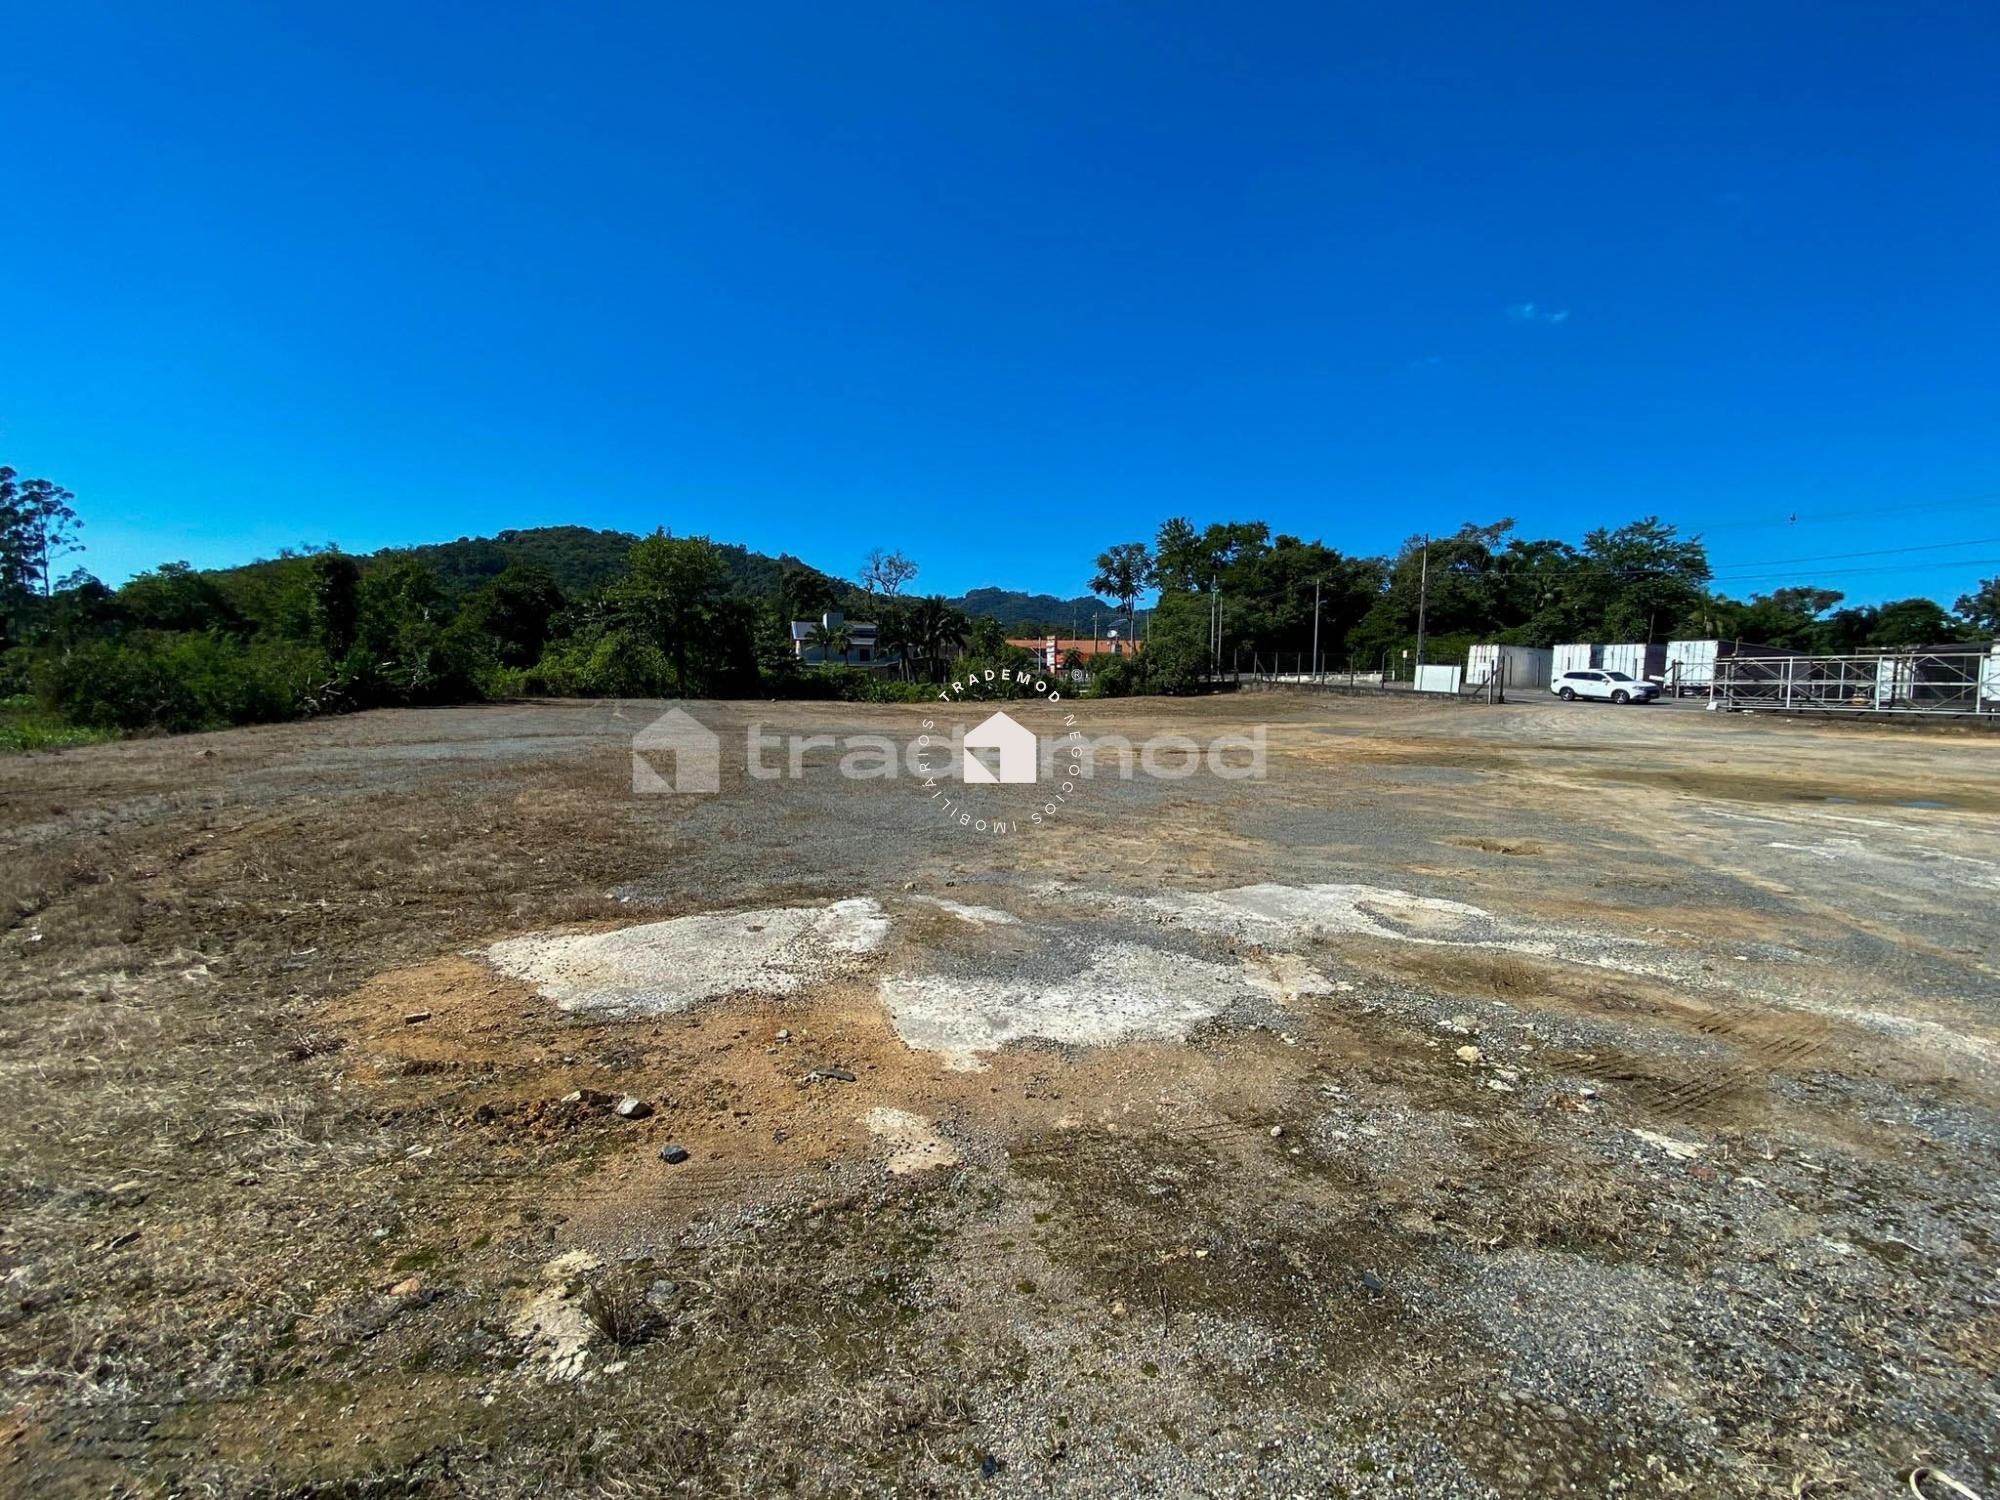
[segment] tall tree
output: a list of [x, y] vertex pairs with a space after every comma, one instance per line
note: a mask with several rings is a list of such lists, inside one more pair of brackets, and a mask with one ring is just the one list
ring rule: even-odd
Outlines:
[[85, 550], [77, 537], [83, 526], [71, 504], [74, 494], [44, 478], [20, 480], [12, 501], [24, 550], [26, 582], [46, 599], [52, 596], [56, 583], [54, 566], [58, 558]]
[[540, 564], [516, 562], [476, 593], [467, 607], [472, 616], [499, 644], [501, 661], [510, 666], [527, 667], [538, 661], [549, 637], [552, 619], [566, 602], [551, 572]]
[[1706, 585], [1711, 575], [1705, 547], [1699, 538], [1681, 538], [1676, 527], [1649, 516], [1618, 528], [1593, 530], [1584, 537], [1586, 568], [1599, 607], [1600, 633], [1590, 638], [1609, 641], [1649, 642], [1666, 639], [1690, 619], [1699, 616], [1706, 601]]
[[1959, 641], [1962, 634], [1958, 621], [1939, 604], [1927, 598], [1914, 597], [1885, 603], [1878, 609], [1870, 641], [1870, 645], [1890, 647], [1948, 644]]
[[915, 578], [919, 570], [916, 564], [899, 551], [885, 552], [877, 547], [867, 555], [859, 576], [863, 589], [872, 599], [878, 595], [892, 602], [899, 596], [903, 588]]
[[133, 626], [162, 631], [236, 630], [242, 623], [228, 598], [209, 576], [196, 571], [185, 561], [163, 563], [159, 568], [137, 575], [117, 591], [117, 599]]
[[1129, 542], [1114, 545], [1097, 557], [1097, 571], [1089, 585], [1093, 591], [1107, 595], [1121, 603], [1128, 622], [1127, 638], [1132, 640], [1136, 601], [1142, 592], [1153, 584], [1155, 576], [1154, 558], [1144, 542]]
[[1958, 598], [1955, 605], [1955, 611], [1967, 625], [1980, 636], [1986, 638], [2000, 638], [2000, 576], [1983, 580], [1977, 589]]
[[674, 662], [679, 693], [688, 693], [690, 656], [698, 643], [706, 647], [715, 643], [702, 635], [718, 618], [719, 608], [729, 591], [730, 575], [726, 557], [706, 536], [675, 538], [661, 529], [632, 546], [629, 573], [614, 589], [615, 599], [625, 617]]
[[306, 560], [304, 582], [307, 631], [311, 639], [337, 663], [355, 644], [360, 622], [360, 569], [355, 559], [335, 549], [315, 554]]

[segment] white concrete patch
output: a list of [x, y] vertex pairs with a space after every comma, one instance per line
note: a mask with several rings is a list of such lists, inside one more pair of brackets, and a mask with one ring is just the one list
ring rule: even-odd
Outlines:
[[1417, 938], [1434, 941], [1471, 940], [1484, 936], [1494, 919], [1485, 909], [1463, 903], [1417, 896], [1398, 890], [1361, 885], [1327, 884], [1298, 887], [1266, 883], [1211, 893], [1167, 893], [1147, 899], [1173, 916], [1200, 929], [1233, 936], [1264, 938], [1275, 932], [1303, 936], [1363, 935], [1390, 938]]
[[960, 1159], [957, 1152], [925, 1119], [904, 1110], [881, 1107], [869, 1110], [862, 1119], [872, 1133], [884, 1139], [889, 1148], [888, 1171], [895, 1175], [908, 1175], [933, 1169], [957, 1165]]
[[598, 1258], [578, 1249], [552, 1259], [541, 1268], [541, 1284], [533, 1291], [520, 1294], [509, 1320], [510, 1332], [526, 1343], [524, 1369], [533, 1369], [548, 1381], [573, 1380], [585, 1377], [590, 1345], [597, 1335], [597, 1328], [581, 1308], [579, 1299], [568, 1295], [567, 1288], [576, 1277], [600, 1266]]
[[1010, 913], [995, 908], [977, 905], [964, 904], [946, 899], [924, 895], [918, 895], [911, 898], [916, 901], [945, 911], [972, 925], [981, 926], [1004, 925], [1018, 925], [1019, 919]]
[[903, 1040], [912, 1047], [942, 1054], [954, 1069], [977, 1068], [980, 1056], [1026, 1038], [1097, 1047], [1132, 1040], [1178, 1040], [1234, 1003], [1259, 996], [1240, 966], [1218, 964], [1129, 943], [1116, 943], [1091, 957], [1078, 974], [1052, 982], [1010, 977], [962, 977], [937, 974], [888, 976], [880, 985], [881, 998]]
[[858, 897], [822, 907], [779, 908], [684, 917], [596, 934], [531, 936], [503, 941], [486, 950], [486, 959], [503, 974], [531, 983], [565, 1010], [626, 1015], [676, 1012], [708, 998], [744, 993], [784, 997], [852, 970], [855, 960], [880, 948], [891, 926], [876, 900]]

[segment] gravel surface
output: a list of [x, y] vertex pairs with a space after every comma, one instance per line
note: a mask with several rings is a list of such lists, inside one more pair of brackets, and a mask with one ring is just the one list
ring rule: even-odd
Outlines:
[[[1984, 739], [1592, 705], [1464, 706], [1272, 693], [1205, 701], [1071, 704], [1088, 736], [1264, 734], [1264, 779], [1124, 777], [1113, 753], [1039, 826], [999, 799], [966, 806], [1009, 832], [943, 820], [916, 776], [839, 777], [854, 736], [914, 737], [927, 709], [692, 703], [724, 744], [717, 796], [633, 796], [630, 739], [664, 704], [536, 704], [400, 713], [22, 756], [0, 763], [0, 866], [10, 913], [1, 968], [0, 1471], [20, 1494], [481, 1494], [1892, 1495], [1922, 1466], [2000, 1493], [2000, 1181], [1999, 767]], [[752, 776], [745, 738], [810, 734], [799, 779]]]

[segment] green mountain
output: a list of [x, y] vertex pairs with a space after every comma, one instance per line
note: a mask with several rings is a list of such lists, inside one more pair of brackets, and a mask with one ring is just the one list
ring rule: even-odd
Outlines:
[[989, 587], [972, 590], [954, 602], [969, 615], [992, 617], [1012, 634], [1055, 635], [1091, 635], [1093, 614], [1099, 617], [1100, 624], [1107, 629], [1118, 612], [1116, 606], [1088, 595], [1067, 599], [1048, 594], [1034, 594]]
[[[490, 537], [462, 537], [452, 541], [382, 550], [369, 558], [411, 557], [431, 567], [453, 593], [471, 590], [517, 564], [536, 564], [547, 570], [567, 597], [575, 598], [602, 587], [622, 574], [636, 534], [578, 526], [550, 526], [502, 531]], [[1093, 612], [1108, 626], [1116, 608], [1089, 595], [1071, 599], [986, 587], [950, 601], [971, 615], [991, 617], [1014, 634], [1090, 634]], [[828, 575], [788, 553], [775, 558], [734, 544], [716, 543], [727, 559], [738, 590], [760, 600], [775, 594], [782, 574], [793, 569], [822, 574], [855, 609], [861, 606], [853, 583]], [[272, 566], [268, 563], [254, 563], [222, 573], [245, 573]]]
[[[461, 538], [455, 541], [394, 550], [396, 554], [418, 559], [435, 569], [448, 586], [455, 589], [476, 587], [516, 563], [535, 563], [548, 570], [567, 596], [576, 597], [609, 583], [624, 570], [630, 549], [639, 539], [635, 534], [576, 526], [553, 526], [500, 532], [489, 538]], [[773, 558], [737, 545], [717, 543], [729, 564], [738, 589], [759, 597], [775, 591], [780, 576], [787, 568], [818, 572], [790, 554]]]

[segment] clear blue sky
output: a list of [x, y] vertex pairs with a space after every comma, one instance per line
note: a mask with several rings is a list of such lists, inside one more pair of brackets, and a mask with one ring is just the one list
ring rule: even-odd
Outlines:
[[[557, 522], [703, 532], [850, 574], [869, 545], [901, 546], [922, 563], [919, 587], [1082, 590], [1097, 551], [1176, 514], [1253, 518], [1357, 552], [1511, 513], [1528, 533], [1570, 536], [1651, 511], [1708, 534], [1724, 587], [1739, 594], [1813, 576], [1866, 599], [1919, 591], [1955, 598], [2000, 555], [2000, 8], [1973, 3], [1369, 4], [995, 3], [114, 5], [10, 5], [0, 273], [0, 459], [77, 491], [94, 569], [111, 581], [167, 558], [219, 565], [308, 540], [359, 549]], [[1789, 559], [1974, 539], [1967, 547], [1783, 566]]]

